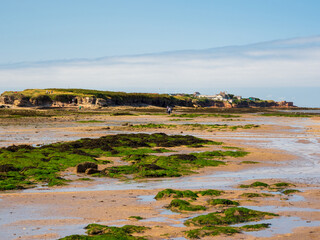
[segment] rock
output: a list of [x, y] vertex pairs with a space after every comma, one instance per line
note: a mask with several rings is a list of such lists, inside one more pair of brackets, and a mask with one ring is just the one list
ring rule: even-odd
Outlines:
[[96, 101], [96, 105], [103, 107], [108, 106], [108, 103], [105, 99], [101, 98], [97, 98]]
[[91, 169], [89, 168], [97, 170], [98, 169], [98, 165], [96, 163], [88, 162], [84, 162], [79, 164], [76, 166], [76, 172], [79, 173], [85, 173], [87, 169]]
[[31, 103], [36, 106], [50, 107], [51, 106], [53, 102], [51, 98], [49, 96], [45, 95], [40, 95], [30, 100]]
[[87, 170], [86, 168], [85, 174], [91, 175], [92, 174], [99, 173], [100, 171], [96, 169], [92, 168], [88, 168]]

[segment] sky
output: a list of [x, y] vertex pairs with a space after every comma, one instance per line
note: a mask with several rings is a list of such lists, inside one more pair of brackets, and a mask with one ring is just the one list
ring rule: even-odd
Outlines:
[[212, 94], [221, 90], [230, 90], [237, 94], [258, 95], [277, 99], [296, 100], [300, 105], [318, 107], [316, 90], [320, 90], [319, 71], [317, 67], [320, 63], [319, 45], [320, 29], [320, 0], [185, 0], [119, 0], [115, 1], [103, 0], [27, 0], [0, 0], [0, 91], [15, 89], [51, 87], [70, 87], [89, 88], [106, 90], [172, 92], [200, 90], [205, 93]]

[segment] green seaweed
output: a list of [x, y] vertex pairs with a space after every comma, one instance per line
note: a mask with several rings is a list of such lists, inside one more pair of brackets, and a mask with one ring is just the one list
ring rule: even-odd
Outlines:
[[225, 235], [230, 236], [234, 234], [242, 232], [238, 229], [240, 228], [233, 227], [221, 226], [207, 226], [199, 229], [195, 229], [187, 231], [185, 233], [188, 238], [194, 239], [198, 239], [202, 237], [209, 236]]
[[197, 193], [201, 195], [202, 196], [220, 196], [223, 192], [224, 194], [224, 191], [218, 190], [209, 189], [207, 190], [198, 191]]
[[234, 205], [232, 206], [238, 206], [240, 205], [239, 202], [230, 200], [228, 199], [210, 199], [209, 201], [208, 199], [208, 204], [211, 205], [215, 206], [217, 205], [230, 206]]
[[250, 188], [261, 187], [265, 187], [263, 188], [269, 187], [269, 184], [257, 181], [249, 185], [241, 185], [238, 187], [243, 188]]
[[170, 189], [166, 189], [157, 193], [157, 196], [156, 194], [155, 199], [159, 199], [171, 197], [176, 198], [186, 198], [197, 199], [198, 196], [197, 193], [194, 192], [190, 190], [178, 190]]
[[199, 205], [193, 205], [189, 202], [184, 200], [178, 199], [173, 199], [170, 204], [167, 206], [165, 207], [171, 210], [176, 212], [183, 211], [193, 211], [206, 210], [206, 207]]
[[241, 229], [245, 231], [257, 231], [262, 229], [269, 228], [271, 224], [269, 223], [262, 223], [262, 224], [246, 225], [242, 226]]
[[146, 238], [142, 237], [136, 237], [131, 234], [136, 233], [142, 233], [146, 230], [151, 228], [142, 226], [128, 225], [126, 225], [122, 227], [112, 227], [103, 225], [95, 224], [90, 224], [84, 229], [87, 229], [86, 233], [89, 235], [73, 235], [62, 238], [59, 240], [115, 240], [143, 240]]
[[192, 226], [190, 225], [199, 226], [205, 226], [222, 225], [226, 225], [240, 223], [245, 222], [256, 221], [271, 217], [278, 216], [277, 214], [271, 213], [252, 210], [247, 208], [239, 207], [233, 207], [225, 210], [221, 212], [218, 212], [210, 213], [206, 215], [202, 215], [191, 219], [186, 221], [184, 224], [187, 226]]
[[284, 194], [289, 195], [293, 193], [302, 192], [300, 190], [294, 189], [288, 189], [281, 192]]

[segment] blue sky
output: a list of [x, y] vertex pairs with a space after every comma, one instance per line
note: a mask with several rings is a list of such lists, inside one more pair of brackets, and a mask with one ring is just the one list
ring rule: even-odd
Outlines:
[[44, 0], [0, 0], [0, 64], [29, 61], [81, 58], [94, 58], [106, 56], [138, 54], [189, 49], [201, 49], [233, 45], [241, 45], [272, 40], [319, 35], [320, 9], [320, 1], [315, 0], [185, 0]]
[[317, 94], [320, 90], [320, 26], [320, 1], [314, 0], [135, 0], [13, 0], [0, 0], [0, 91], [9, 90], [21, 90], [25, 88], [68, 87], [89, 88], [107, 90], [158, 92], [190, 92], [198, 90], [206, 94], [212, 94], [222, 90], [229, 90], [239, 95], [297, 101], [297, 105], [319, 107]]

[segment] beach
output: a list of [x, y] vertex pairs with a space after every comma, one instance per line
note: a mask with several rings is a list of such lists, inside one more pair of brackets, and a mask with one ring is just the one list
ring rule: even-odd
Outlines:
[[[254, 113], [244, 113], [237, 117], [226, 118], [221, 116], [173, 117], [165, 114], [141, 114], [129, 109], [134, 115], [112, 116], [108, 114], [97, 114], [40, 118], [0, 119], [0, 146], [5, 147], [15, 144], [30, 144], [34, 146], [40, 146], [51, 143], [77, 140], [83, 138], [96, 138], [107, 135], [126, 133], [164, 133], [168, 135], [188, 135], [225, 143], [221, 145], [211, 145], [200, 148], [181, 146], [172, 148], [175, 154], [184, 154], [192, 152], [222, 150], [226, 147], [242, 149], [250, 154], [240, 158], [228, 157], [224, 159], [225, 165], [204, 167], [196, 170], [196, 174], [170, 178], [127, 179], [126, 181], [115, 178], [94, 177], [75, 173], [75, 167], [61, 172], [61, 177], [74, 180], [67, 185], [50, 187], [41, 185], [33, 188], [0, 192], [0, 229], [4, 239], [57, 239], [74, 234], [85, 234], [85, 226], [94, 223], [112, 226], [122, 226], [128, 224], [151, 227], [143, 233], [139, 233], [134, 236], [145, 236], [149, 239], [189, 239], [183, 232], [194, 228], [182, 224], [187, 220], [197, 215], [208, 213], [219, 209], [213, 206], [208, 207], [206, 211], [177, 213], [164, 208], [173, 200], [169, 198], [158, 200], [153, 199], [159, 191], [169, 188], [174, 189], [199, 191], [207, 189], [214, 189], [224, 191], [223, 198], [238, 201], [242, 207], [279, 214], [278, 217], [262, 221], [271, 224], [269, 228], [258, 231], [241, 232], [227, 237], [223, 235], [214, 236], [214, 239], [317, 239], [320, 228], [320, 167], [320, 156], [318, 151], [320, 144], [319, 117], [304, 118], [265, 116]], [[249, 185], [258, 181], [273, 186], [278, 183], [288, 183], [291, 188], [299, 191], [284, 195], [281, 190], [269, 187], [255, 187], [239, 188], [240, 185]], [[201, 196], [195, 203], [205, 204], [213, 197]], [[246, 193], [268, 194], [255, 197], [247, 197]], [[142, 220], [133, 219], [129, 216], [141, 216]], [[79, 181], [85, 177], [92, 181]], [[212, 235], [201, 239], [213, 239]], [[173, 113], [179, 115], [179, 108]], [[153, 128], [150, 123], [158, 125]]]

